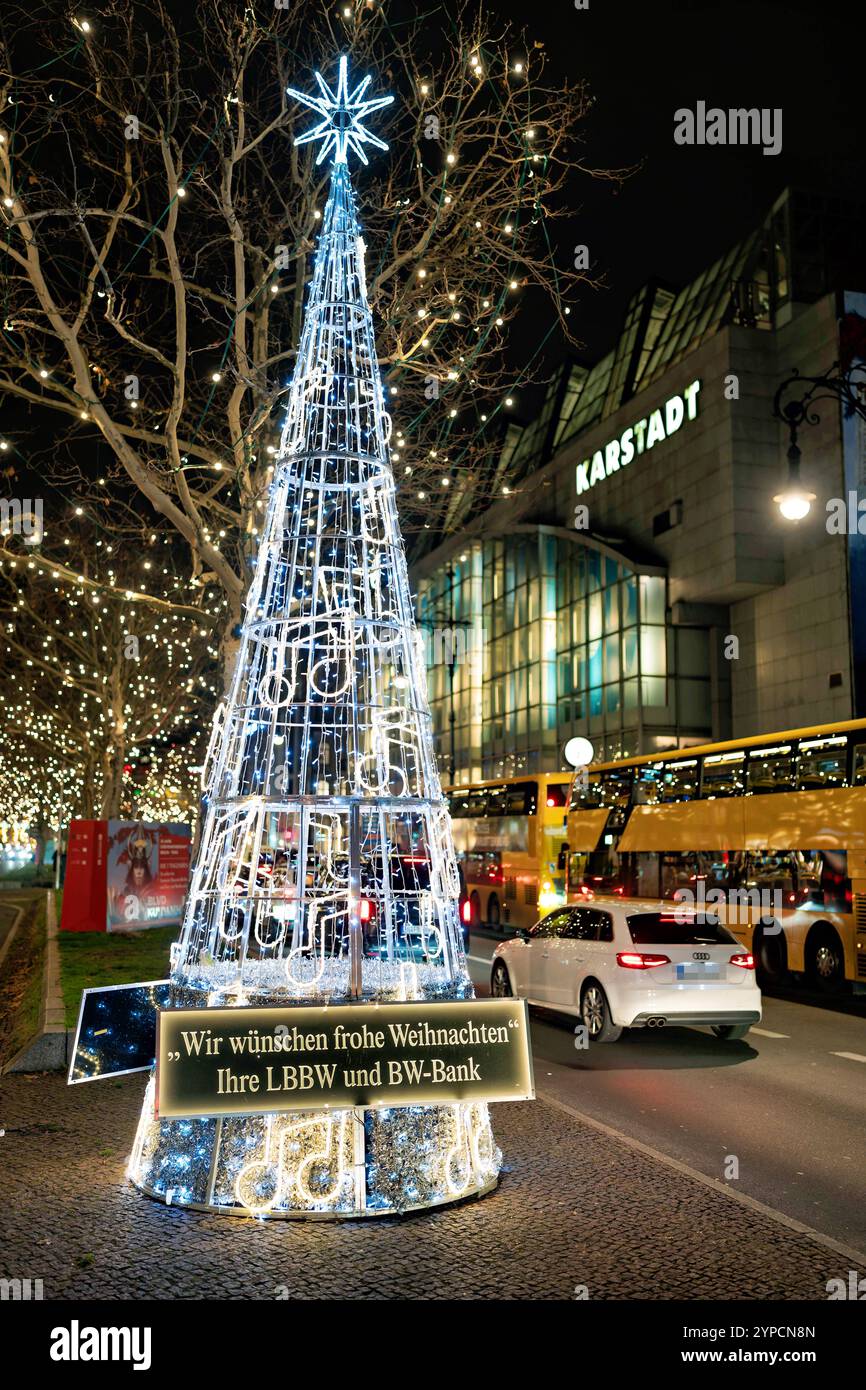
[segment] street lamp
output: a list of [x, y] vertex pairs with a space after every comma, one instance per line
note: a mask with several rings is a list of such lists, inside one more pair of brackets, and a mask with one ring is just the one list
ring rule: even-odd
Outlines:
[[576, 768], [586, 767], [592, 762], [594, 755], [594, 746], [586, 737], [576, 736], [567, 741], [564, 748], [564, 758], [572, 766]]
[[800, 479], [800, 467], [801, 451], [793, 439], [793, 426], [792, 429], [792, 441], [787, 453], [788, 465], [787, 481], [782, 491], [774, 496], [773, 500], [778, 506], [782, 516], [787, 520], [797, 522], [805, 518], [808, 514], [817, 494], [805, 490]]
[[[819, 424], [820, 417], [813, 407], [821, 400], [833, 400], [841, 402], [848, 416], [855, 414], [866, 422], [866, 400], [863, 395], [866, 384], [866, 364], [859, 360], [846, 366], [844, 371], [836, 361], [824, 375], [813, 377], [801, 376], [797, 369], [777, 388], [773, 403], [773, 415], [789, 428], [788, 468], [785, 486], [773, 498], [784, 518], [797, 523], [807, 516], [817, 495], [805, 489], [800, 476], [801, 452], [797, 442], [799, 429], [805, 424]], [[793, 393], [800, 387], [806, 388], [800, 396]]]

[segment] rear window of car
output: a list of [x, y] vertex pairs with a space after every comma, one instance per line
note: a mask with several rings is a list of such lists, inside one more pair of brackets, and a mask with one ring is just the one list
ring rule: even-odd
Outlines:
[[692, 917], [683, 916], [679, 918], [673, 913], [648, 912], [630, 915], [627, 920], [632, 942], [636, 945], [666, 945], [737, 944], [736, 939], [714, 915], [707, 913]]

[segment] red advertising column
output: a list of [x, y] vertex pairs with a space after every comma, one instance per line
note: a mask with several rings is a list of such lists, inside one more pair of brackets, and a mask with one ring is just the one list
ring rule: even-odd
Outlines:
[[66, 870], [64, 882], [60, 930], [65, 931], [106, 931], [106, 873], [107, 823], [101, 820], [72, 820], [69, 827]]

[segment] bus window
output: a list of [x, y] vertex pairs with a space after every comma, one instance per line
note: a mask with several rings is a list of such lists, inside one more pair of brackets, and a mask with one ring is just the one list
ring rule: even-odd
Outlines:
[[752, 795], [794, 790], [794, 761], [790, 744], [777, 747], [755, 750], [750, 753], [748, 769], [748, 790]]
[[703, 891], [728, 885], [729, 873], [723, 851], [692, 851], [682, 853], [672, 852], [663, 855], [661, 865], [661, 896], [670, 898], [676, 890], [684, 888], [697, 894], [699, 883], [703, 882]]
[[642, 898], [652, 898], [661, 896], [660, 887], [660, 857], [658, 853], [650, 852], [641, 852], [636, 855], [635, 888], [635, 896]]
[[602, 792], [600, 774], [592, 773], [585, 784], [581, 785], [580, 779], [576, 778], [574, 784], [574, 803], [580, 810], [591, 810], [598, 809], [602, 804]]
[[590, 852], [584, 876], [585, 883], [596, 894], [623, 893], [625, 885], [625, 857], [609, 847]]
[[636, 805], [656, 804], [661, 800], [664, 768], [662, 764], [649, 764], [638, 767], [635, 771], [635, 778], [633, 786], [633, 800]]
[[697, 856], [697, 875], [704, 880], [705, 888], [727, 888], [730, 874], [729, 866], [722, 851], [698, 851]]
[[609, 769], [601, 774], [601, 794], [600, 805], [611, 807], [618, 805], [627, 806], [631, 797], [632, 771], [629, 767], [625, 769]]
[[472, 850], [464, 856], [463, 864], [466, 883], [481, 884], [503, 883], [503, 872], [501, 862], [501, 853], [497, 851]]
[[702, 797], [707, 798], [740, 795], [744, 790], [745, 753], [741, 751], [737, 752], [706, 756], [704, 760], [702, 788]]
[[508, 808], [508, 789], [503, 787], [488, 788], [486, 807], [486, 815], [491, 816], [501, 816], [507, 814]]
[[788, 905], [796, 891], [796, 864], [793, 854], [786, 852], [756, 852], [748, 855], [745, 887], [769, 891], [777, 890], [783, 894], [783, 904]]
[[812, 790], [834, 787], [844, 787], [846, 783], [846, 770], [847, 740], [843, 735], [838, 737], [801, 742], [799, 753], [799, 785], [801, 789]]
[[[506, 815], [527, 815], [534, 814], [537, 809], [538, 795], [538, 783], [534, 782], [522, 782], [505, 788]], [[567, 794], [567, 784], [563, 784], [564, 794]]]
[[821, 858], [821, 878], [820, 883], [823, 906], [838, 911], [851, 911], [850, 897], [851, 887], [847, 865], [847, 850], [832, 851], [822, 850], [820, 854]]
[[487, 791], [484, 789], [475, 789], [469, 792], [468, 801], [468, 805], [464, 814], [469, 817], [484, 817], [487, 813]]
[[853, 785], [858, 786], [866, 785], [866, 743], [854, 745], [853, 754]]
[[690, 759], [665, 764], [662, 782], [662, 801], [669, 802], [693, 799], [697, 794], [698, 770], [697, 759]]
[[695, 889], [695, 855], [670, 852], [662, 854], [661, 865], [661, 893], [663, 898], [671, 898], [677, 889], [684, 888]]
[[568, 783], [562, 783], [560, 784], [548, 784], [546, 795], [546, 806], [549, 808], [562, 808], [567, 805], [568, 797]]
[[584, 882], [589, 856], [587, 852], [571, 852], [568, 857], [567, 866], [567, 881], [568, 889], [573, 892], [578, 890]]

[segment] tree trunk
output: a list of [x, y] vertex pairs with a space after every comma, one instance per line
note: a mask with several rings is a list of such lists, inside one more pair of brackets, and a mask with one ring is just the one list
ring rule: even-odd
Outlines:
[[102, 770], [103, 774], [100, 815], [101, 819], [116, 819], [120, 818], [122, 784], [126, 753], [126, 720], [124, 712], [124, 690], [119, 667], [115, 666], [110, 678], [111, 700], [111, 721], [109, 738], [103, 753]]
[[220, 657], [222, 665], [223, 683], [223, 698], [227, 697], [229, 692], [236, 665], [240, 647], [239, 627], [241, 620], [241, 601], [230, 601], [230, 611], [224, 627], [220, 645]]

